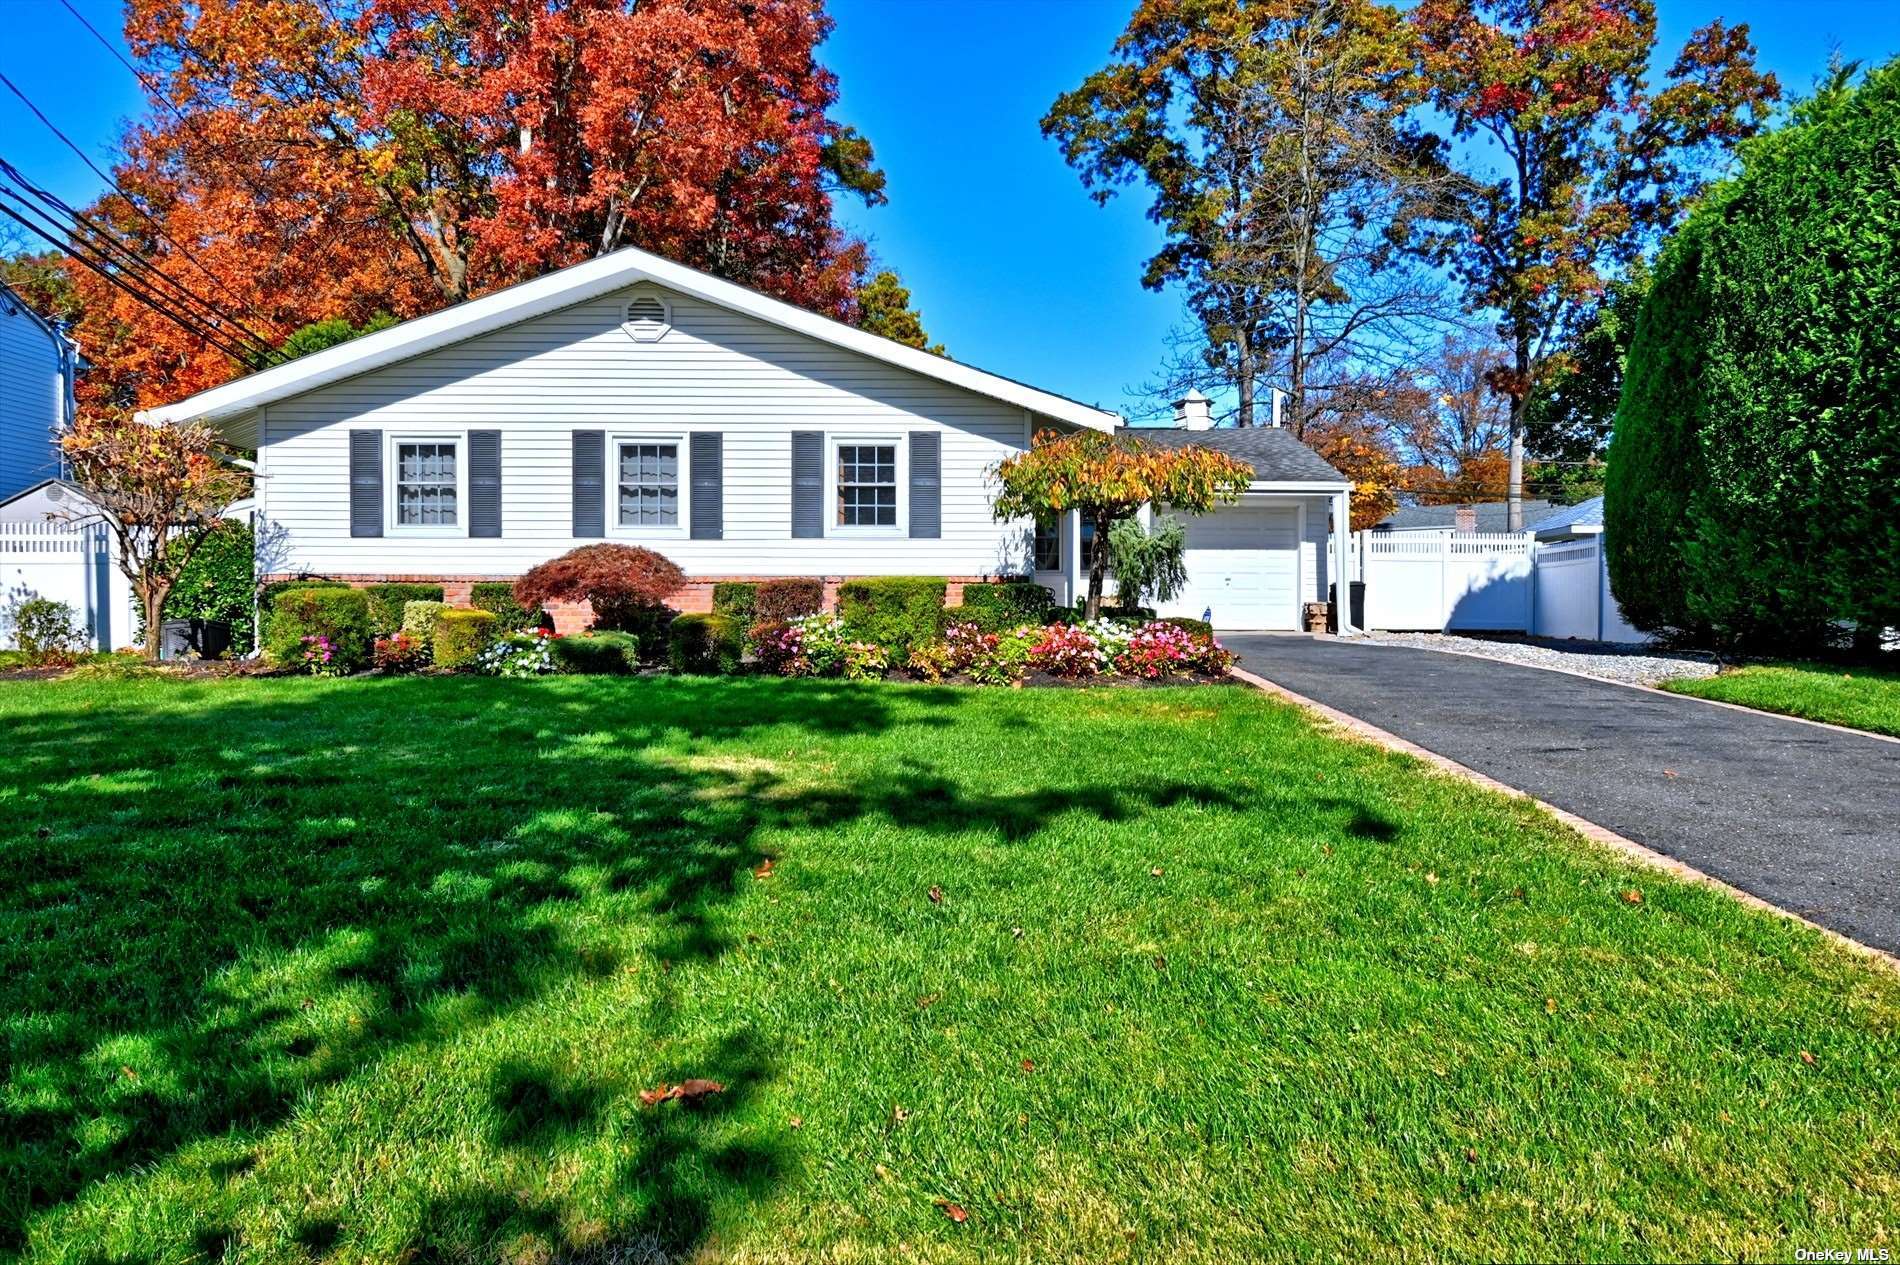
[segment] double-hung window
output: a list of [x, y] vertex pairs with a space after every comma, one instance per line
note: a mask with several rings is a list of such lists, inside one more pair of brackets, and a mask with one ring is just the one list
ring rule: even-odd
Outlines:
[[395, 525], [401, 527], [451, 528], [459, 525], [459, 481], [458, 442], [446, 439], [397, 440], [395, 444]]
[[620, 527], [635, 530], [676, 530], [681, 522], [680, 444], [675, 440], [619, 440], [616, 445], [617, 475], [617, 522]]
[[898, 524], [898, 479], [897, 446], [893, 443], [844, 442], [837, 445], [837, 525], [842, 527], [895, 528]]

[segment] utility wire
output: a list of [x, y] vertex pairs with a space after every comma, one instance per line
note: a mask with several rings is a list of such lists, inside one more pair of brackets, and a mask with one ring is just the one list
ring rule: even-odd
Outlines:
[[[128, 205], [148, 223], [159, 237], [173, 247], [243, 311], [253, 316], [244, 300], [223, 283], [194, 253], [167, 233], [162, 225], [104, 170], [100, 168], [84, 150], [73, 141], [16, 85], [1, 71], [0, 82], [20, 100], [46, 128], [50, 131], [102, 181], [125, 200]], [[267, 340], [259, 338], [254, 331], [244, 329], [247, 335], [269, 345]], [[232, 321], [242, 329], [242, 322]]]
[[68, 255], [75, 262], [100, 276], [103, 280], [177, 325], [182, 329], [242, 363], [247, 362], [247, 353], [224, 342], [220, 336], [174, 311], [161, 300], [130, 283], [110, 268], [96, 262], [89, 256], [72, 250], [70, 244], [37, 225], [10, 206], [0, 201], [0, 213]]
[[[241, 358], [248, 362], [273, 354], [270, 344], [120, 241], [110, 230], [33, 183], [4, 158], [0, 158], [0, 175], [26, 190], [39, 205], [17, 190], [11, 190], [12, 197], [76, 242], [84, 243], [118, 267], [137, 277], [144, 285], [189, 308], [196, 319], [216, 329], [229, 340], [247, 349]], [[49, 206], [67, 219], [59, 220], [41, 208]], [[90, 232], [96, 241], [88, 240], [85, 233]], [[238, 332], [230, 333], [227, 325]]]

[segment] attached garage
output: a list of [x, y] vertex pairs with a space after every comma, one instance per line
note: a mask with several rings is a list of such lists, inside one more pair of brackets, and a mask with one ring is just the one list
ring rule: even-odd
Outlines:
[[1161, 613], [1202, 617], [1210, 613], [1217, 628], [1239, 630], [1293, 630], [1298, 627], [1303, 596], [1300, 581], [1303, 506], [1278, 499], [1263, 497], [1186, 520], [1188, 588]]
[[1328, 538], [1332, 520], [1346, 521], [1351, 485], [1342, 475], [1286, 430], [1273, 427], [1213, 428], [1195, 424], [1206, 420], [1206, 402], [1191, 398], [1176, 406], [1182, 427], [1145, 433], [1142, 437], [1171, 446], [1199, 445], [1219, 450], [1251, 464], [1256, 480], [1238, 503], [1185, 519], [1187, 588], [1159, 610], [1166, 615], [1209, 617], [1218, 631], [1287, 631], [1300, 629], [1305, 603], [1328, 601], [1333, 578], [1345, 569], [1345, 536]]

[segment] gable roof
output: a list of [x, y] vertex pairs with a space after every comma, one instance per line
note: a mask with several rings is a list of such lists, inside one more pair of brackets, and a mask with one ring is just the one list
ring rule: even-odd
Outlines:
[[[1504, 532], [1508, 530], [1508, 504], [1502, 501], [1463, 505], [1411, 506], [1402, 507], [1377, 524], [1372, 530], [1417, 530], [1428, 529], [1449, 530], [1455, 528], [1455, 511], [1465, 508], [1474, 509], [1476, 516], [1475, 530], [1481, 532]], [[1527, 499], [1522, 502], [1522, 521], [1526, 529], [1536, 527], [1558, 510], [1547, 499]]]
[[1113, 430], [1122, 423], [1118, 415], [887, 339], [639, 249], [626, 248], [247, 376], [168, 405], [142, 411], [140, 419], [157, 423], [199, 420], [214, 423], [235, 418], [269, 404], [465, 341], [644, 281], [1050, 418], [1090, 429]]
[[36, 311], [11, 287], [0, 280], [0, 311], [9, 314], [23, 314], [44, 332], [57, 348], [69, 351], [76, 349], [76, 345], [47, 318]]
[[1536, 535], [1540, 539], [1574, 535], [1586, 535], [1600, 533], [1604, 530], [1603, 496], [1599, 495], [1570, 506], [1560, 509], [1536, 524]]
[[1154, 427], [1131, 428], [1125, 433], [1169, 447], [1201, 446], [1218, 450], [1252, 465], [1256, 482], [1302, 482], [1344, 485], [1349, 481], [1311, 448], [1283, 428], [1266, 426], [1220, 427], [1201, 430]]

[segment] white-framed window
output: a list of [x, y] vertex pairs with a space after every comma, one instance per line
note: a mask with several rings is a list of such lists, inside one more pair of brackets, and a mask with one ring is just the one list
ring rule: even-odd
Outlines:
[[684, 474], [685, 438], [680, 435], [615, 435], [610, 455], [613, 477], [610, 487], [609, 519], [616, 531], [630, 534], [667, 535], [680, 533], [688, 521], [688, 482]]
[[1034, 570], [1040, 572], [1060, 572], [1062, 568], [1061, 535], [1062, 517], [1051, 517], [1047, 519], [1038, 519], [1035, 524], [1032, 553]]
[[398, 435], [391, 437], [389, 459], [391, 501], [389, 519], [393, 530], [402, 532], [457, 534], [465, 530], [465, 472], [461, 437], [456, 435]]
[[896, 534], [902, 526], [899, 490], [903, 473], [900, 458], [904, 445], [895, 437], [841, 437], [833, 441], [832, 470], [834, 501], [833, 526], [841, 530]]

